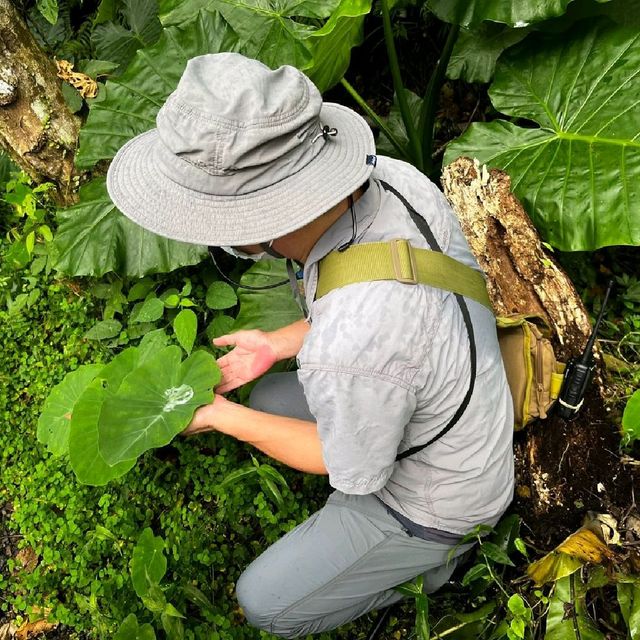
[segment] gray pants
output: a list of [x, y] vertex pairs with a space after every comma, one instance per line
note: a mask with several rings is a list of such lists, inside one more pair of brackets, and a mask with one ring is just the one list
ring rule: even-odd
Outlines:
[[[392, 588], [423, 573], [426, 593], [433, 592], [448, 581], [461, 556], [470, 548], [468, 544], [453, 551], [454, 558], [447, 562], [451, 546], [413, 537], [388, 513], [381, 502], [373, 495], [348, 495], [336, 490], [329, 498], [325, 506], [270, 547], [245, 570], [237, 584], [237, 597], [247, 619], [254, 626], [282, 637], [295, 638], [333, 629], [370, 611], [399, 601], [403, 597]], [[259, 410], [313, 420], [294, 372], [267, 376], [255, 387], [251, 396], [251, 406]]]

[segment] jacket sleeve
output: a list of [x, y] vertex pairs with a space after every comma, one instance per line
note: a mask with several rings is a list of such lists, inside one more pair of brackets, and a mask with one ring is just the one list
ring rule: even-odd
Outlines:
[[416, 406], [416, 398], [411, 389], [386, 376], [368, 372], [329, 367], [303, 367], [297, 372], [310, 408], [317, 421], [319, 437], [322, 443], [323, 456], [331, 486], [348, 494], [367, 494], [380, 490], [391, 476], [399, 445]]

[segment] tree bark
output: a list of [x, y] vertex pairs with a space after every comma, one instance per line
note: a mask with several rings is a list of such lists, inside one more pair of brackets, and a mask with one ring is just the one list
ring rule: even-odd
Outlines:
[[521, 204], [511, 192], [509, 175], [499, 170], [488, 171], [467, 158], [460, 158], [444, 169], [442, 181], [445, 194], [458, 216], [464, 232], [474, 254], [488, 277], [489, 296], [498, 315], [517, 313], [542, 316], [552, 329], [561, 360], [577, 355], [584, 347], [591, 332], [589, 316], [571, 281], [544, 247], [535, 228]]
[[[589, 317], [579, 296], [568, 277], [546, 250], [521, 204], [510, 191], [510, 178], [500, 170], [488, 170], [468, 158], [460, 158], [444, 169], [442, 180], [443, 190], [459, 219], [464, 233], [477, 260], [487, 275], [489, 295], [498, 316], [512, 313], [535, 314], [544, 317], [551, 329], [556, 353], [562, 361], [579, 354], [584, 348], [591, 331]], [[568, 423], [555, 416], [528, 427], [515, 438], [517, 508], [542, 546], [552, 539], [560, 539], [579, 526], [583, 509], [614, 512], [616, 507], [629, 499], [629, 478], [623, 477], [618, 456], [619, 437], [605, 410], [598, 385], [593, 385], [576, 420]]]
[[74, 156], [78, 140], [79, 122], [68, 109], [60, 90], [54, 61], [47, 58], [36, 42], [19, 13], [9, 0], [0, 0], [0, 146], [21, 168], [38, 182], [51, 181], [56, 185], [58, 200], [63, 206], [73, 201]]

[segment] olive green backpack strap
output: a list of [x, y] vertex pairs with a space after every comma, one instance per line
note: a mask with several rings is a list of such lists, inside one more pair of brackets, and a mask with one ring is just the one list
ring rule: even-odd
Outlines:
[[316, 294], [316, 300], [335, 289], [356, 283], [372, 281], [393, 280], [407, 284], [422, 284], [446, 290], [474, 300], [491, 309], [491, 305], [487, 292], [483, 274], [440, 252], [413, 247], [406, 239], [396, 239], [386, 242], [378, 242], [353, 245], [343, 251], [333, 251], [320, 261]]

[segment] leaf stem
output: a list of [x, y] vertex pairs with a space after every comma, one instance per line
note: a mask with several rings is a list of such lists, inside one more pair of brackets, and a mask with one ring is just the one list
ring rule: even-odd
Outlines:
[[358, 93], [352, 85], [343, 77], [340, 82], [343, 86], [356, 102], [375, 123], [382, 133], [387, 137], [398, 153], [401, 158], [406, 157], [407, 152], [402, 144], [393, 134], [389, 128], [385, 123], [365, 101]]
[[422, 142], [422, 153], [424, 160], [424, 172], [431, 177], [434, 169], [433, 164], [432, 151], [436, 108], [440, 91], [448, 64], [460, 29], [459, 25], [450, 25], [446, 41], [438, 61], [429, 81], [424, 97], [420, 116], [419, 135]]
[[412, 161], [422, 172], [423, 166], [422, 149], [405, 94], [405, 90], [402, 79], [393, 37], [388, 0], [381, 0], [383, 22], [384, 32], [384, 36], [395, 93], [407, 134]]

